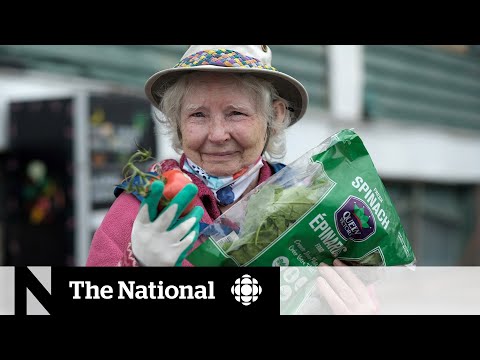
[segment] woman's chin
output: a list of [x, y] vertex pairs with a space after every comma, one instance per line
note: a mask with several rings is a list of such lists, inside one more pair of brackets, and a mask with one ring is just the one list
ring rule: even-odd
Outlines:
[[235, 170], [231, 170], [231, 171], [224, 167], [220, 168], [218, 166], [216, 167], [210, 168], [208, 167], [203, 169], [211, 176], [219, 177], [232, 176], [236, 172]]
[[225, 161], [225, 159], [220, 158], [215, 160], [211, 159], [207, 161], [203, 161], [203, 164], [198, 165], [203, 168], [204, 171], [210, 175], [218, 177], [231, 176], [240, 170], [239, 164], [237, 160], [231, 161]]

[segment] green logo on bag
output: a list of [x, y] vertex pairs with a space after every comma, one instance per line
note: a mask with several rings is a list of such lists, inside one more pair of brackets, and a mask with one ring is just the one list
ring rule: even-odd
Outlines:
[[273, 260], [272, 265], [273, 267], [277, 267], [288, 266], [289, 264], [289, 260], [287, 257], [283, 256], [279, 256]]
[[358, 242], [364, 241], [374, 234], [376, 229], [375, 220], [370, 209], [366, 203], [360, 199], [354, 196], [350, 196], [335, 213], [335, 225], [341, 236], [346, 240], [352, 240]]

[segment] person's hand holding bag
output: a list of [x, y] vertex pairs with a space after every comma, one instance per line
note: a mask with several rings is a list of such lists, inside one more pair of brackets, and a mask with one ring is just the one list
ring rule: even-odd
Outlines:
[[186, 184], [177, 194], [166, 207], [159, 212], [158, 206], [162, 198], [165, 184], [157, 180], [152, 183], [150, 191], [141, 204], [140, 210], [133, 224], [131, 239], [132, 243], [132, 250], [139, 263], [144, 266], [179, 266], [185, 257], [189, 249], [198, 237], [199, 233], [199, 223], [204, 211], [201, 207], [195, 206], [184, 218], [179, 218], [198, 192], [197, 186], [192, 183]]
[[[321, 276], [317, 278], [317, 288], [330, 307], [334, 314], [339, 315], [374, 315], [379, 313], [380, 304], [376, 294], [374, 284], [367, 285], [344, 263], [338, 259], [335, 259], [332, 267], [323, 263], [317, 268], [320, 272]], [[375, 267], [371, 267], [373, 272]], [[371, 269], [367, 267], [364, 270]]]

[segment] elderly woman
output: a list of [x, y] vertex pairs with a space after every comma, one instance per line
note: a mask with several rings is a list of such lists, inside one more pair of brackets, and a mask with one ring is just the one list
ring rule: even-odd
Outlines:
[[[153, 169], [160, 173], [175, 168], [181, 169], [194, 182], [185, 187], [165, 210], [157, 215], [157, 206], [163, 191], [163, 182], [155, 181], [146, 199], [115, 189], [117, 197], [94, 236], [86, 266], [157, 266], [190, 265], [184, 258], [187, 251], [197, 238], [200, 231], [238, 201], [245, 194], [284, 166], [274, 162], [285, 155], [285, 139], [284, 130], [303, 116], [308, 104], [308, 93], [297, 80], [276, 70], [271, 64], [271, 50], [265, 45], [242, 45], [214, 46], [194, 45], [189, 48], [180, 62], [174, 68], [161, 71], [153, 75], [146, 83], [146, 94], [156, 109], [156, 118], [169, 129], [174, 149], [181, 154], [179, 161], [168, 159], [154, 165]], [[184, 218], [178, 218], [192, 200], [195, 206]]]
[[[296, 80], [271, 66], [271, 50], [265, 45], [237, 45], [217, 46], [195, 45], [190, 47], [176, 67], [155, 73], [146, 83], [146, 94], [158, 112], [155, 117], [170, 130], [174, 149], [181, 154], [180, 160], [167, 159], [156, 164], [150, 169], [159, 174], [172, 169], [179, 169], [192, 180], [173, 199], [167, 207], [158, 212], [158, 205], [162, 198], [164, 186], [162, 181], [154, 181], [147, 197], [121, 191], [125, 188], [120, 186], [115, 189], [116, 199], [94, 236], [86, 266], [172, 266], [176, 265], [191, 266], [185, 257], [201, 231], [250, 191], [284, 166], [276, 161], [285, 155], [285, 129], [303, 117], [308, 103], [308, 96], [303, 86]], [[317, 286], [335, 313], [372, 313], [377, 309], [369, 290], [354, 277], [350, 276], [347, 284], [328, 266], [324, 277], [331, 285], [324, 281]], [[180, 217], [191, 204], [196, 205], [185, 216]], [[344, 266], [339, 260], [335, 260], [334, 265]]]

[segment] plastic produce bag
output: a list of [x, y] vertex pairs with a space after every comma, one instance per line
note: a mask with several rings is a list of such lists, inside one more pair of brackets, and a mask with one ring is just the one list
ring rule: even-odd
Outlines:
[[187, 258], [194, 266], [317, 266], [322, 262], [332, 265], [334, 259], [338, 258], [349, 265], [374, 266], [390, 266], [415, 264], [415, 257], [399, 218], [367, 151], [358, 135], [353, 130], [341, 130], [284, 168], [246, 195], [213, 223], [203, 230], [198, 240], [203, 243], [190, 253]]

